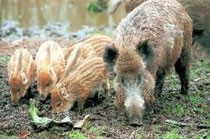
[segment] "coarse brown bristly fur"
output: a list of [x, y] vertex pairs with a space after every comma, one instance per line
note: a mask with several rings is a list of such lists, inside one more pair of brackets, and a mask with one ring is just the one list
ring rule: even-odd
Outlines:
[[77, 100], [79, 108], [81, 111], [87, 98], [91, 96], [92, 92], [94, 94], [95, 92], [100, 91], [101, 86], [104, 88], [106, 93], [109, 94], [110, 87], [109, 86], [109, 79], [108, 74], [105, 68], [104, 63], [102, 58], [92, 56], [94, 57], [89, 57], [86, 59], [77, 64], [73, 69], [69, 70], [68, 71], [61, 79], [56, 85], [56, 86], [52, 93], [51, 100], [51, 104], [54, 111], [58, 112], [62, 112], [68, 110], [69, 107], [70, 109]]
[[12, 55], [11, 59], [8, 65], [8, 72], [10, 88], [11, 101], [14, 103], [16, 103], [20, 100], [19, 99], [25, 96], [27, 90], [30, 86], [33, 80], [33, 79], [35, 72], [35, 64], [33, 59], [32, 56], [28, 50], [22, 48], [20, 49], [15, 50], [14, 55]]
[[37, 87], [41, 97], [45, 99], [52, 90], [55, 85], [58, 81], [60, 77], [60, 76], [63, 71], [65, 64], [64, 54], [62, 50], [58, 44], [56, 42], [52, 41], [46, 41], [48, 42], [44, 42], [40, 47], [37, 53], [35, 60], [37, 66], [37, 70], [36, 72], [38, 84]]
[[[62, 77], [63, 76], [76, 65], [82, 61], [89, 57], [102, 57], [104, 50], [106, 46], [114, 44], [111, 38], [105, 35], [95, 35], [78, 41], [73, 44], [72, 44], [66, 48], [63, 49], [64, 53], [65, 53], [66, 65], [64, 72], [62, 73]], [[73, 58], [70, 58], [71, 57]]]
[[[81, 46], [82, 48], [82, 49], [84, 48], [85, 50], [80, 50], [84, 53], [85, 53], [86, 50], [86, 52], [87, 53], [89, 52], [88, 49], [93, 49], [96, 53], [98, 56], [102, 57], [102, 56], [104, 52], [104, 48], [108, 45], [114, 44], [113, 43], [113, 42], [111, 38], [105, 35], [96, 35], [89, 37], [82, 40], [80, 40], [77, 42], [73, 44], [72, 44], [66, 48], [64, 48], [65, 59], [67, 60], [74, 48]], [[83, 55], [88, 55], [86, 54], [85, 54]]]
[[[189, 62], [191, 53], [192, 35], [192, 21], [191, 19], [181, 4], [175, 0], [150, 0], [137, 7], [124, 18], [117, 27], [113, 46], [107, 47], [104, 54], [104, 61], [106, 61], [109, 68], [111, 67], [116, 73], [117, 75], [115, 79], [116, 103], [119, 108], [125, 107], [128, 118], [132, 119], [132, 117], [136, 116], [140, 118], [142, 117], [144, 109], [144, 104], [154, 104], [154, 89], [158, 96], [161, 94], [162, 88], [164, 81], [165, 75], [169, 74], [173, 66], [175, 66], [176, 72], [179, 74], [181, 82], [181, 94], [187, 94], [188, 88], [189, 66]], [[134, 112], [139, 112], [139, 115]], [[133, 109], [138, 108], [137, 111]]]

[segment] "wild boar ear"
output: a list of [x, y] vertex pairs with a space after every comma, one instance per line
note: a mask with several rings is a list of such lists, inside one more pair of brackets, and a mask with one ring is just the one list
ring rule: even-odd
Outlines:
[[20, 77], [23, 82], [23, 84], [27, 84], [28, 82], [28, 78], [27, 80], [26, 76], [24, 72], [21, 72]]
[[108, 71], [109, 72], [113, 73], [114, 71], [114, 66], [116, 62], [117, 56], [118, 58], [118, 53], [116, 48], [110, 46], [106, 46], [104, 51], [103, 58], [104, 62], [107, 63], [107, 67]]
[[70, 97], [70, 96], [67, 91], [66, 88], [61, 88], [60, 93], [61, 96], [65, 99], [69, 99]]
[[154, 57], [154, 52], [153, 47], [149, 41], [147, 40], [144, 41], [139, 43], [138, 45], [138, 49], [140, 56], [142, 56], [144, 61], [145, 61], [147, 66], [151, 65], [153, 61]]

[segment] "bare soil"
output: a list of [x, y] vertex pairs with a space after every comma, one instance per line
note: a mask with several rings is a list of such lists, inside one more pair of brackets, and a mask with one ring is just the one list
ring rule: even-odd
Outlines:
[[[80, 131], [85, 137], [95, 138], [101, 136], [105, 138], [135, 138], [139, 137], [148, 138], [161, 138], [162, 136], [175, 133], [175, 134], [182, 135], [187, 138], [195, 138], [198, 134], [205, 138], [209, 134], [208, 129], [200, 129], [195, 126], [191, 127], [181, 127], [164, 123], [165, 119], [169, 119], [196, 124], [210, 124], [210, 107], [210, 76], [209, 64], [207, 69], [202, 69], [197, 72], [196, 70], [202, 66], [205, 61], [201, 59], [199, 60], [193, 60], [192, 71], [196, 71], [196, 76], [190, 80], [190, 88], [188, 97], [180, 95], [180, 86], [178, 77], [174, 74], [168, 77], [165, 83], [162, 97], [156, 99], [156, 103], [153, 114], [148, 114], [144, 117], [144, 121], [143, 125], [128, 125], [124, 113], [115, 107], [115, 95], [113, 89], [111, 98], [107, 101], [104, 100], [104, 96], [100, 97], [98, 100], [90, 99], [86, 103], [84, 112], [81, 114], [76, 107], [67, 113], [70, 117], [73, 123], [83, 119], [85, 115], [90, 114], [90, 119], [89, 124], [97, 130], [92, 132], [88, 127]], [[11, 104], [9, 92], [9, 88], [7, 70], [7, 63], [0, 61], [0, 131], [0, 135], [5, 136], [13, 136], [17, 137], [22, 131], [26, 130], [30, 132], [29, 138], [39, 138], [39, 133], [43, 133], [43, 129], [34, 129], [31, 123], [31, 119], [28, 114], [29, 106], [29, 99], [32, 98], [36, 100], [36, 105], [40, 112], [40, 116], [52, 117], [51, 113], [52, 109], [50, 105], [50, 98], [45, 101], [40, 101], [38, 96], [36, 80], [35, 79], [26, 96], [20, 100], [19, 105], [15, 106]], [[21, 40], [19, 41], [0, 41], [0, 57], [10, 57], [10, 56], [16, 48], [23, 47], [28, 49], [35, 56], [37, 50], [43, 41], [39, 40], [37, 41]], [[69, 138], [63, 131], [53, 131], [49, 129], [45, 135], [47, 138]], [[62, 47], [68, 46], [72, 41], [56, 40]], [[74, 130], [70, 129], [69, 131], [73, 132]]]

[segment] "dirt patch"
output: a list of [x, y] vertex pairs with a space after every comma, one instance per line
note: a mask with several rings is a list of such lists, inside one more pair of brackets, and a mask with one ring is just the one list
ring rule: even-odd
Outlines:
[[[204, 130], [193, 127], [184, 127], [180, 128], [176, 126], [170, 125], [164, 123], [164, 119], [171, 119], [179, 121], [194, 123], [202, 123], [206, 124], [209, 120], [207, 113], [209, 113], [209, 85], [209, 80], [206, 76], [210, 74], [210, 70], [201, 70], [198, 74], [197, 79], [191, 79], [190, 86], [189, 96], [183, 96], [179, 94], [179, 81], [176, 75], [170, 76], [166, 81], [162, 97], [157, 99], [154, 114], [145, 116], [143, 126], [131, 126], [127, 124], [124, 113], [116, 108], [114, 102], [115, 98], [113, 90], [112, 92], [112, 96], [109, 101], [104, 101], [104, 95], [99, 100], [89, 99], [82, 114], [78, 112], [77, 108], [73, 109], [73, 111], [69, 111], [68, 114], [73, 122], [74, 123], [83, 119], [85, 115], [90, 114], [90, 126], [96, 128], [97, 132], [93, 132], [87, 129], [88, 130], [81, 131], [83, 135], [92, 137], [101, 136], [108, 138], [128, 138], [132, 136], [135, 138], [139, 136], [147, 138], [152, 137], [152, 138], [159, 137], [169, 132], [175, 130], [174, 132], [180, 134], [184, 134], [188, 137], [195, 137], [195, 134]], [[26, 96], [20, 100], [20, 104], [17, 106], [13, 106], [10, 102], [8, 78], [6, 69], [7, 65], [1, 62], [0, 65], [0, 101], [0, 135], [13, 135], [18, 136], [23, 130], [27, 130], [31, 132], [30, 137], [38, 137], [39, 133], [44, 132], [41, 130], [33, 129], [31, 125], [31, 120], [28, 113], [29, 105], [29, 99], [32, 98], [36, 100], [36, 105], [40, 112], [40, 116], [52, 117], [51, 113], [50, 98], [45, 101], [40, 101], [36, 87], [36, 79], [28, 91]], [[48, 131], [44, 136], [53, 138], [68, 137], [61, 132], [56, 132]], [[198, 61], [193, 63], [193, 70], [202, 65], [202, 61]], [[199, 101], [192, 98], [193, 96], [198, 97]], [[208, 131], [205, 128], [204, 137]]]
[[[183, 96], [179, 94], [180, 86], [178, 77], [174, 74], [168, 77], [164, 86], [163, 94], [161, 98], [157, 98], [154, 113], [145, 116], [143, 125], [136, 125], [132, 126], [127, 123], [123, 112], [119, 110], [115, 107], [115, 95], [113, 89], [111, 98], [107, 102], [102, 95], [98, 100], [94, 99], [89, 99], [85, 106], [85, 111], [81, 114], [77, 108], [65, 113], [69, 115], [73, 123], [83, 119], [85, 115], [90, 114], [90, 127], [79, 132], [87, 137], [95, 137], [102, 136], [106, 138], [128, 138], [132, 137], [135, 138], [139, 137], [150, 138], [158, 138], [170, 135], [186, 135], [187, 138], [192, 138], [199, 134], [202, 137], [206, 137], [208, 133], [206, 129], [199, 129], [195, 127], [180, 127], [164, 123], [165, 119], [171, 119], [184, 122], [188, 122], [198, 124], [209, 124], [209, 114], [210, 110], [209, 108], [210, 102], [209, 98], [210, 94], [210, 81], [209, 77], [210, 73], [209, 63], [204, 60], [197, 61], [193, 61], [191, 75], [189, 96]], [[40, 101], [38, 96], [36, 78], [34, 81], [26, 96], [20, 100], [19, 106], [13, 106], [10, 101], [9, 88], [7, 70], [7, 64], [1, 61], [0, 62], [0, 128], [0, 135], [11, 135], [18, 136], [23, 130], [27, 130], [32, 133], [28, 136], [36, 139], [39, 135], [43, 130], [33, 128], [28, 112], [29, 108], [29, 99], [32, 98], [36, 100], [36, 105], [40, 112], [39, 111], [40, 116], [52, 117], [52, 109], [50, 105], [50, 98], [45, 101]], [[29, 41], [21, 40], [23, 41], [11, 42], [0, 41], [0, 57], [8, 56], [12, 54], [15, 48], [24, 47], [30, 50], [34, 57], [38, 48], [43, 41]], [[44, 135], [49, 138], [59, 138], [61, 137], [66, 138], [69, 136], [60, 131], [56, 131], [56, 132], [49, 130]], [[72, 41], [55, 40], [63, 47], [67, 45]], [[71, 129], [70, 132], [74, 132]], [[178, 138], [181, 136], [175, 136]]]

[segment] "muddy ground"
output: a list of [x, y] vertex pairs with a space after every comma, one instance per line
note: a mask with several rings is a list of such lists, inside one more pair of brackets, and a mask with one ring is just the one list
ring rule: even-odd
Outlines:
[[[107, 101], [105, 101], [103, 95], [99, 100], [89, 99], [85, 105], [85, 109], [83, 113], [79, 113], [77, 107], [67, 113], [70, 117], [73, 123], [83, 119], [88, 114], [90, 114], [90, 120], [83, 130], [76, 130], [70, 129], [67, 131], [62, 131], [51, 129], [45, 130], [33, 128], [28, 112], [29, 108], [29, 99], [32, 98], [36, 100], [36, 105], [40, 112], [39, 115], [42, 116], [52, 117], [51, 113], [50, 98], [45, 101], [40, 101], [36, 87], [36, 78], [24, 98], [20, 100], [19, 106], [13, 106], [10, 101], [7, 68], [7, 64], [10, 56], [16, 48], [23, 47], [27, 48], [35, 56], [37, 49], [43, 41], [42, 39], [38, 40], [30, 40], [24, 39], [13, 41], [7, 41], [10, 39], [3, 39], [0, 43], [0, 138], [18, 137], [22, 131], [26, 130], [30, 133], [29, 138], [83, 138], [87, 137], [92, 138], [140, 138], [138, 137], [147, 138], [205, 138], [210, 137], [209, 128], [200, 128], [196, 127], [196, 124], [201, 124], [210, 125], [210, 63], [204, 58], [193, 58], [192, 63], [189, 96], [183, 96], [179, 94], [180, 88], [179, 80], [176, 74], [174, 73], [168, 77], [165, 83], [163, 93], [160, 98], [156, 98], [156, 102], [153, 114], [145, 116], [143, 125], [128, 125], [123, 112], [119, 110], [115, 107], [115, 95], [113, 89], [111, 98]], [[181, 126], [165, 123], [165, 119], [169, 119], [183, 122], [195, 124], [194, 126]], [[72, 41], [65, 39], [61, 38], [55, 40], [63, 47], [68, 46]]]

